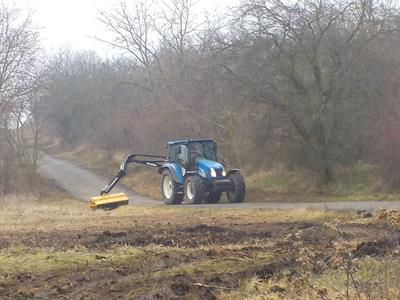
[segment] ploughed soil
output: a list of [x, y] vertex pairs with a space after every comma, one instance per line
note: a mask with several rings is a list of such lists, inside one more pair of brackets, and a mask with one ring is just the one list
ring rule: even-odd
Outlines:
[[305, 247], [316, 256], [312, 259], [323, 259], [327, 261], [335, 255], [335, 244], [339, 241], [351, 241], [355, 245], [352, 251], [355, 257], [385, 255], [397, 246], [392, 226], [369, 214], [310, 211], [306, 210], [294, 211], [242, 210], [231, 209], [214, 211], [207, 209], [197, 209], [125, 207], [109, 212], [92, 211], [84, 205], [67, 202], [59, 207], [55, 203], [30, 206], [3, 207], [0, 225], [0, 299], [218, 299], [221, 292], [239, 288], [241, 282], [254, 276], [265, 279], [285, 273], [295, 276], [299, 265], [299, 248]]

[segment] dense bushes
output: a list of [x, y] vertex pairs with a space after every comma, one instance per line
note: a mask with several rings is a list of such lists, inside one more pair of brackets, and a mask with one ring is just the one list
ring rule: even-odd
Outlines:
[[393, 123], [384, 128], [382, 128], [381, 135], [377, 138], [375, 147], [375, 160], [378, 165], [381, 172], [383, 178], [387, 186], [393, 189], [400, 189], [400, 122], [393, 122]]

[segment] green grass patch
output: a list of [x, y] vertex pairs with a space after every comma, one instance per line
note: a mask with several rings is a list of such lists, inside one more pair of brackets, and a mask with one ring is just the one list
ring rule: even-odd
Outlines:
[[157, 275], [155, 274], [156, 277], [183, 275], [194, 276], [199, 273], [206, 274], [220, 274], [234, 272], [238, 272], [256, 267], [261, 265], [265, 263], [265, 259], [256, 259], [236, 257], [230, 257], [228, 256], [223, 258], [213, 258], [202, 260], [187, 264], [175, 267], [170, 269], [165, 272], [161, 272]]
[[141, 254], [141, 251], [133, 247], [119, 247], [105, 251], [90, 251], [81, 246], [80, 248], [64, 251], [59, 251], [49, 248], [34, 249], [23, 247], [13, 247], [6, 249], [0, 250], [0, 273], [16, 273], [26, 271], [30, 271], [39, 273], [57, 270], [65, 270], [76, 269], [80, 267], [86, 267], [99, 261], [100, 260], [108, 260], [112, 262], [116, 261], [117, 262], [128, 260]]

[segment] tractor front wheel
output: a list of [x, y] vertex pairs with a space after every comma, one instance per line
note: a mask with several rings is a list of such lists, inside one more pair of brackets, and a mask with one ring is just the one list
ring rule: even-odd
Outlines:
[[186, 178], [184, 189], [186, 197], [189, 203], [194, 204], [200, 204], [205, 198], [207, 190], [204, 180], [201, 177], [197, 176], [190, 176]]
[[161, 185], [160, 183], [161, 189], [162, 199], [166, 205], [173, 205], [180, 204], [183, 200], [183, 194], [178, 194], [179, 188], [179, 183], [175, 182], [169, 170], [165, 170], [162, 174], [161, 181]]
[[232, 173], [228, 175], [228, 177], [231, 181], [233, 186], [233, 189], [227, 193], [228, 199], [230, 203], [239, 203], [243, 202], [245, 195], [245, 182], [243, 176], [239, 173]]

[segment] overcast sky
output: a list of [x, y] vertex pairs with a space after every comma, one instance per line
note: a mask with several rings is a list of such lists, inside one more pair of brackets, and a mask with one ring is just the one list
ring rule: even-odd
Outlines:
[[[101, 55], [111, 55], [112, 53], [109, 47], [93, 38], [95, 36], [104, 36], [104, 29], [97, 19], [98, 15], [98, 10], [108, 10], [113, 8], [120, 0], [5, 0], [5, 3], [12, 4], [19, 8], [30, 8], [33, 12], [34, 23], [40, 27], [41, 37], [44, 47], [47, 51], [51, 52], [61, 47], [69, 47], [75, 50], [87, 49], [88, 50], [94, 50]], [[236, 4], [238, 0], [199, 0], [196, 5], [196, 13], [202, 13], [207, 10], [209, 13], [222, 12], [228, 7]], [[134, 0], [127, 0], [127, 3], [136, 1]]]

